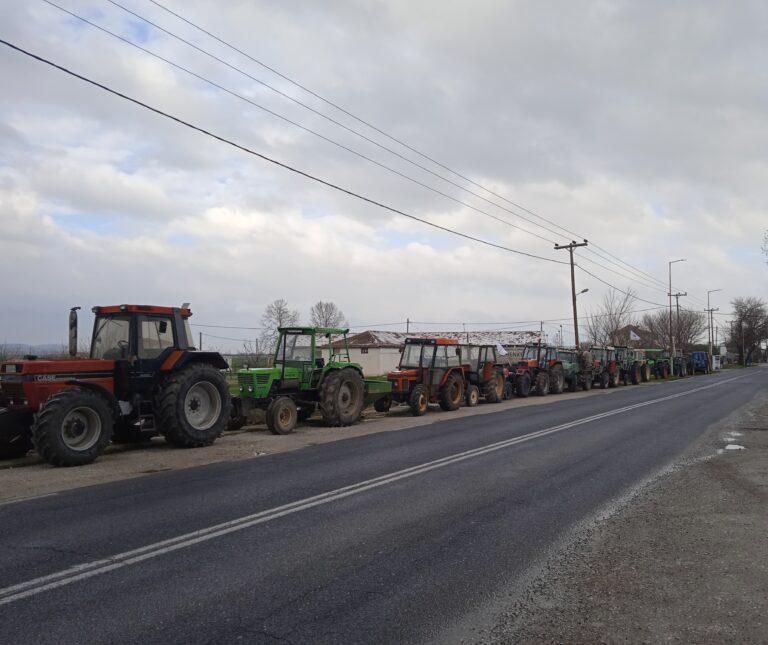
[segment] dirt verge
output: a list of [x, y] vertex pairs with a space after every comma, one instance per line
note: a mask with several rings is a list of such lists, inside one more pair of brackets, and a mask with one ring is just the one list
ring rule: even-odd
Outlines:
[[718, 643], [766, 643], [768, 630], [768, 392], [711, 429], [697, 447], [699, 457], [664, 476], [633, 499], [633, 503], [592, 530], [582, 541], [545, 567], [545, 573], [533, 583], [520, 600], [499, 618], [495, 628], [479, 637], [482, 643], [650, 643], [673, 642]]

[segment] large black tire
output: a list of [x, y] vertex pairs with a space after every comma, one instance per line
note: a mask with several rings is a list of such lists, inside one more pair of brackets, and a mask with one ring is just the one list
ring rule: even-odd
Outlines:
[[632, 368], [631, 375], [631, 381], [633, 385], [639, 385], [641, 378], [641, 373], [639, 365], [634, 364]]
[[157, 407], [160, 430], [168, 442], [179, 447], [198, 447], [211, 445], [225, 429], [231, 416], [232, 403], [226, 380], [219, 370], [210, 365], [202, 363], [193, 363], [170, 375], [162, 385], [157, 398]]
[[327, 374], [320, 385], [319, 391], [320, 409], [325, 423], [330, 426], [348, 426], [358, 422], [362, 413], [364, 402], [365, 391], [363, 378], [359, 371], [354, 368], [349, 367], [333, 371]]
[[550, 392], [554, 394], [561, 394], [564, 389], [564, 376], [563, 372], [562, 367], [558, 366], [554, 366], [549, 375], [550, 381]]
[[382, 413], [388, 412], [391, 407], [393, 401], [390, 396], [384, 396], [374, 401], [374, 407], [375, 411]]
[[425, 385], [417, 384], [413, 388], [409, 396], [408, 405], [413, 416], [423, 416], [427, 411], [429, 402]]
[[112, 437], [114, 421], [113, 411], [107, 399], [96, 391], [83, 388], [73, 388], [62, 391], [48, 399], [39, 410], [32, 428], [32, 440], [39, 455], [49, 463], [56, 466], [78, 466], [93, 462], [106, 448]]
[[515, 381], [515, 393], [517, 397], [525, 398], [529, 396], [531, 388], [531, 378], [530, 373], [526, 372], [525, 373], [517, 377]]
[[451, 411], [456, 410], [460, 407], [464, 394], [464, 382], [459, 373], [453, 372], [446, 380], [444, 384], [440, 389], [439, 396], [439, 405], [445, 411]]
[[545, 372], [541, 371], [537, 374], [536, 381], [536, 394], [539, 396], [546, 396], [549, 392], [550, 384], [549, 375]]
[[480, 392], [479, 388], [475, 385], [471, 384], [467, 388], [465, 396], [465, 399], [467, 407], [474, 407], [478, 405], [480, 397]]
[[600, 389], [606, 389], [609, 387], [610, 379], [610, 375], [606, 372], [601, 372], [599, 379], [599, 383]]
[[567, 380], [568, 388], [569, 392], [576, 392], [578, 385], [578, 376], [575, 374], [570, 375]]
[[588, 391], [592, 389], [593, 384], [594, 376], [593, 372], [586, 372], [583, 377], [584, 379], [583, 383], [583, 387], [584, 391]]
[[496, 373], [493, 378], [485, 382], [482, 386], [482, 393], [486, 402], [493, 403], [500, 402], [504, 397], [505, 380], [503, 374], [499, 373]]
[[268, 429], [272, 434], [279, 435], [286, 435], [292, 433], [296, 426], [298, 419], [298, 410], [296, 404], [290, 397], [284, 396], [280, 396], [272, 401], [269, 405], [266, 412], [266, 424]]
[[508, 380], [504, 382], [503, 396], [503, 400], [508, 400], [512, 398], [514, 394], [514, 388], [513, 383]]

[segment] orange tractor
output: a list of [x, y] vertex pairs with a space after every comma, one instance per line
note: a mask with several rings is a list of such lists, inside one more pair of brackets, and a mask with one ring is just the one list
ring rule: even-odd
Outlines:
[[392, 394], [376, 401], [375, 408], [380, 411], [386, 411], [393, 401], [407, 404], [414, 416], [420, 416], [426, 413], [429, 403], [438, 403], [443, 410], [457, 410], [463, 401], [465, 390], [465, 377], [458, 346], [458, 341], [454, 339], [438, 338], [425, 339], [419, 338], [407, 338], [402, 351], [398, 369], [386, 375], [392, 386]]
[[77, 358], [77, 307], [70, 311], [69, 347], [71, 359], [42, 360], [32, 356], [0, 363], [0, 458], [21, 457], [34, 446], [41, 457], [56, 466], [72, 466], [90, 463], [99, 456], [110, 442], [139, 442], [161, 433], [169, 443], [182, 447], [210, 445], [222, 433], [229, 419], [232, 403], [227, 383], [220, 370], [228, 368], [220, 353], [196, 351], [187, 319], [192, 315], [186, 303], [180, 308], [133, 305], [93, 307], [95, 318], [89, 358]]

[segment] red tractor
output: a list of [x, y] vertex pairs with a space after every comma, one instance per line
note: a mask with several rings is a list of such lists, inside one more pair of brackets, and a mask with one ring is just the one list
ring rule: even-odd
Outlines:
[[229, 366], [219, 353], [197, 351], [193, 346], [188, 319], [192, 314], [186, 303], [180, 308], [133, 305], [93, 307], [95, 318], [89, 358], [77, 358], [77, 307], [70, 311], [69, 359], [45, 360], [32, 356], [0, 364], [0, 458], [22, 457], [33, 446], [46, 461], [57, 466], [72, 466], [90, 463], [102, 453], [111, 440], [124, 443], [142, 441], [160, 433], [172, 444], [182, 447], [211, 445], [224, 429], [230, 417], [232, 402], [227, 383], [220, 370]]
[[458, 341], [454, 339], [436, 338], [429, 339], [417, 338], [407, 338], [404, 345], [398, 369], [387, 374], [387, 378], [392, 384], [391, 398], [386, 404], [383, 400], [377, 402], [376, 409], [381, 411], [388, 407], [392, 400], [407, 404], [414, 416], [420, 416], [426, 413], [429, 403], [437, 402], [444, 411], [457, 410], [462, 403], [465, 387], [465, 376], [458, 349]]
[[503, 401], [505, 381], [504, 365], [498, 361], [496, 345], [483, 345], [461, 344], [458, 349], [466, 380], [465, 396], [467, 407], [475, 407], [481, 398], [490, 403]]

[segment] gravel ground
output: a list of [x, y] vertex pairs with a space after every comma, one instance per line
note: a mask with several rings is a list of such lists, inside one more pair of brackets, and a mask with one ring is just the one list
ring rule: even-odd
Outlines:
[[494, 629], [474, 633], [478, 643], [768, 643], [768, 392], [709, 430], [689, 455], [689, 459], [644, 487], [592, 527], [580, 530], [570, 546], [543, 566], [539, 576], [495, 622]]

